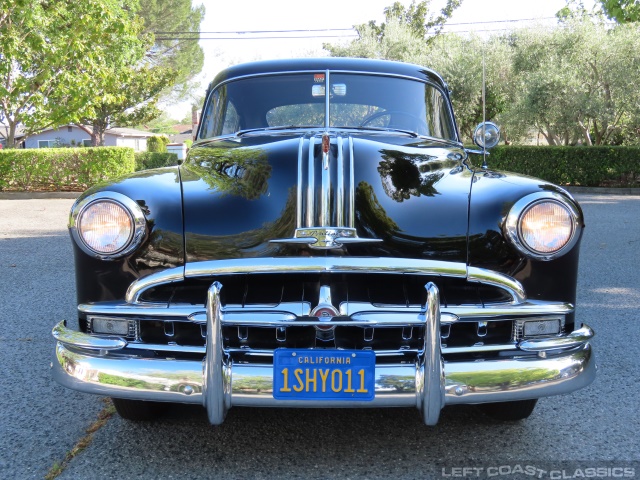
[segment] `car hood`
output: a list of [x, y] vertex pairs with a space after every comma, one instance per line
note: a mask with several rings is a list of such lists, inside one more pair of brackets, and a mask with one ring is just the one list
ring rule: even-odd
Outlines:
[[265, 135], [260, 133], [195, 144], [181, 168], [184, 214], [186, 262], [219, 259], [290, 256], [382, 256], [444, 260], [466, 262], [469, 197], [472, 174], [464, 165], [464, 150], [446, 143], [397, 134], [319, 133]]

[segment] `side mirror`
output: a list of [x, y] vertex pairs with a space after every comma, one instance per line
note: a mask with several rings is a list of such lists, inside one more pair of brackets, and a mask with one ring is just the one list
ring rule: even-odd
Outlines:
[[478, 125], [474, 131], [473, 140], [475, 144], [484, 149], [489, 149], [495, 147], [498, 143], [500, 139], [500, 130], [498, 126], [491, 122], [483, 122]]

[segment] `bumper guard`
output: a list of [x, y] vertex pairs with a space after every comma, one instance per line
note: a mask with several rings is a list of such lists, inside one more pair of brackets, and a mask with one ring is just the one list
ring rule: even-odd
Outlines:
[[[55, 359], [52, 364], [54, 380], [74, 390], [126, 399], [202, 404], [207, 410], [209, 420], [214, 426], [222, 423], [229, 408], [233, 406], [298, 407], [398, 407], [415, 406], [420, 410], [425, 425], [436, 425], [441, 409], [448, 404], [464, 404], [515, 401], [568, 393], [588, 385], [595, 379], [596, 365], [589, 341], [594, 335], [593, 330], [585, 325], [567, 336], [523, 341], [517, 345], [522, 352], [538, 352], [535, 357], [529, 354], [502, 359], [480, 361], [443, 361], [440, 343], [440, 305], [438, 289], [433, 283], [426, 284], [427, 300], [424, 311], [425, 339], [424, 348], [415, 363], [377, 364], [375, 372], [375, 398], [372, 402], [359, 403], [340, 401], [277, 400], [273, 398], [273, 365], [236, 363], [223, 348], [222, 339], [223, 312], [220, 301], [221, 284], [215, 281], [208, 291], [206, 354], [204, 360], [186, 360], [170, 358], [145, 358], [120, 352], [128, 344], [123, 338], [89, 335], [68, 329], [62, 321], [52, 331], [57, 341]], [[385, 380], [392, 376], [396, 387], [390, 388]]]

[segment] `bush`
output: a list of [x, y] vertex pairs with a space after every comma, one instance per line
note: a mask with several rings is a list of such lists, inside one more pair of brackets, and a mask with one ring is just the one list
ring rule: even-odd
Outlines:
[[97, 183], [115, 178], [133, 172], [135, 167], [135, 161], [133, 149], [125, 147], [87, 147], [79, 148], [6, 149], [0, 150], [0, 190], [15, 190], [32, 191], [36, 190], [57, 191], [82, 191]]
[[[499, 146], [492, 150], [487, 160], [491, 169], [509, 171], [537, 177], [559, 185], [622, 187], [640, 187], [640, 147], [606, 146], [578, 147], [550, 146]], [[478, 157], [474, 156], [474, 162], [479, 163]]]
[[178, 165], [178, 156], [174, 153], [166, 153], [144, 152], [135, 153], [136, 171]]
[[167, 146], [169, 142], [169, 138], [165, 136], [155, 136], [147, 138], [147, 148], [148, 152], [157, 153], [167, 153]]

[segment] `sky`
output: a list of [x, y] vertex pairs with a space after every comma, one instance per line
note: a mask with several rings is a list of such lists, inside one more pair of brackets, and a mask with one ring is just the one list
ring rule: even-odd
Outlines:
[[[328, 55], [322, 48], [323, 43], [348, 42], [354, 32], [350, 30], [352, 26], [374, 20], [379, 23], [384, 20], [383, 10], [396, 0], [236, 0], [229, 1], [203, 0], [206, 11], [200, 30], [202, 34], [200, 42], [205, 54], [204, 67], [196, 79], [201, 85], [201, 93], [220, 70], [234, 64], [255, 60]], [[551, 25], [555, 24], [555, 13], [566, 5], [566, 0], [463, 0], [461, 7], [455, 10], [444, 31], [465, 33], [471, 31], [481, 34], [499, 33], [500, 29], [519, 28], [541, 23]], [[164, 107], [171, 116], [179, 120], [190, 112], [190, 102]], [[432, 0], [432, 7], [436, 12], [445, 4], [445, 0]], [[585, 7], [591, 8], [595, 0], [584, 0]], [[285, 30], [299, 30], [289, 34], [277, 32]], [[295, 36], [314, 36], [317, 38], [291, 38]], [[400, 0], [404, 5], [409, 5], [412, 0]], [[345, 29], [341, 31], [317, 31], [328, 29]], [[285, 36], [290, 38], [265, 38]], [[274, 33], [251, 33], [267, 31]]]

